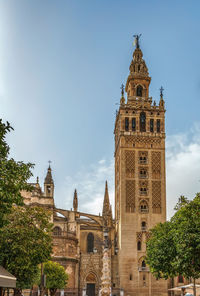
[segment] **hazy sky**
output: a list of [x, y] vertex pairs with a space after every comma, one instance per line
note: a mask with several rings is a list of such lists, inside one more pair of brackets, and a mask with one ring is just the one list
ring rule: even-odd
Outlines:
[[77, 187], [80, 211], [101, 212], [104, 189], [104, 181], [108, 179], [110, 196], [113, 204], [114, 188], [114, 138], [113, 134], [115, 114], [120, 98], [120, 85], [126, 82], [133, 51], [133, 34], [142, 32], [141, 47], [152, 79], [150, 93], [154, 100], [159, 100], [159, 88], [163, 84], [166, 103], [167, 163], [167, 193], [168, 215], [172, 215], [172, 209], [180, 194], [184, 194], [191, 198], [200, 190], [200, 120], [199, 116], [200, 104], [199, 92], [200, 88], [200, 1], [169, 1], [87, 0], [16, 0], [0, 0], [0, 116], [11, 123], [15, 130], [7, 137], [11, 147], [11, 155], [17, 159], [35, 163], [34, 178], [38, 175], [42, 185], [48, 164], [48, 159], [52, 161], [53, 176], [55, 183], [55, 202], [58, 207], [71, 208], [74, 188]]

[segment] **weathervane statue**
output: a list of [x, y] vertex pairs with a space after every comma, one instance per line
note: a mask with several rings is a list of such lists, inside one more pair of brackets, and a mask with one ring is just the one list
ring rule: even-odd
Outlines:
[[133, 35], [134, 38], [135, 36], [134, 45], [136, 45], [136, 48], [140, 48], [139, 44], [139, 40], [142, 34], [138, 34], [140, 35]]

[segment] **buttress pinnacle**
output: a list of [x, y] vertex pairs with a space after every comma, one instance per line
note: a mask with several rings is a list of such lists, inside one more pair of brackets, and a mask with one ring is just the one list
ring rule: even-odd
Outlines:
[[78, 207], [78, 202], [77, 191], [75, 188], [74, 194], [73, 203], [73, 207], [74, 211], [77, 211]]
[[106, 180], [105, 187], [105, 192], [104, 196], [103, 209], [102, 215], [105, 216], [109, 214], [110, 210], [110, 204], [109, 200], [108, 187], [107, 181]]

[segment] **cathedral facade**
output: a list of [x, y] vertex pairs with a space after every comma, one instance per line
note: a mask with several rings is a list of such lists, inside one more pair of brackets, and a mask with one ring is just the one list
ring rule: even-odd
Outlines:
[[138, 40], [136, 46], [130, 66], [130, 71], [125, 88], [128, 97], [125, 98], [124, 89], [122, 85], [120, 105], [116, 115], [114, 131], [115, 137], [115, 217], [113, 218], [109, 198], [108, 185], [106, 181], [104, 199], [102, 196], [102, 215], [93, 215], [85, 213], [79, 211], [77, 191], [75, 190], [73, 200], [73, 210], [60, 209], [55, 207], [54, 200], [54, 184], [50, 166], [44, 182], [44, 190], [42, 190], [38, 181], [34, 184], [34, 189], [32, 193], [23, 192], [24, 200], [27, 205], [38, 205], [51, 210], [53, 226], [53, 259], [63, 265], [69, 276], [68, 286], [65, 290], [68, 295], [86, 295], [90, 296], [99, 295], [105, 280], [103, 261], [103, 252], [107, 248], [108, 264], [106, 268], [108, 272], [107, 284], [110, 285], [112, 295], [128, 296], [166, 296], [168, 288], [167, 280], [156, 280], [149, 271], [148, 267], [145, 262], [146, 242], [149, 237], [149, 230], [159, 222], [166, 222], [166, 188], [165, 165], [165, 106], [163, 96], [163, 91], [161, 87], [159, 105], [149, 96], [149, 87], [151, 80]]

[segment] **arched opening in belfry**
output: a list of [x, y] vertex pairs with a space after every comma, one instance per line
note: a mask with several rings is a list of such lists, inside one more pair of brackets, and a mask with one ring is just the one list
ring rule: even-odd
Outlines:
[[137, 86], [136, 92], [136, 96], [142, 97], [143, 88], [140, 84], [139, 86]]

